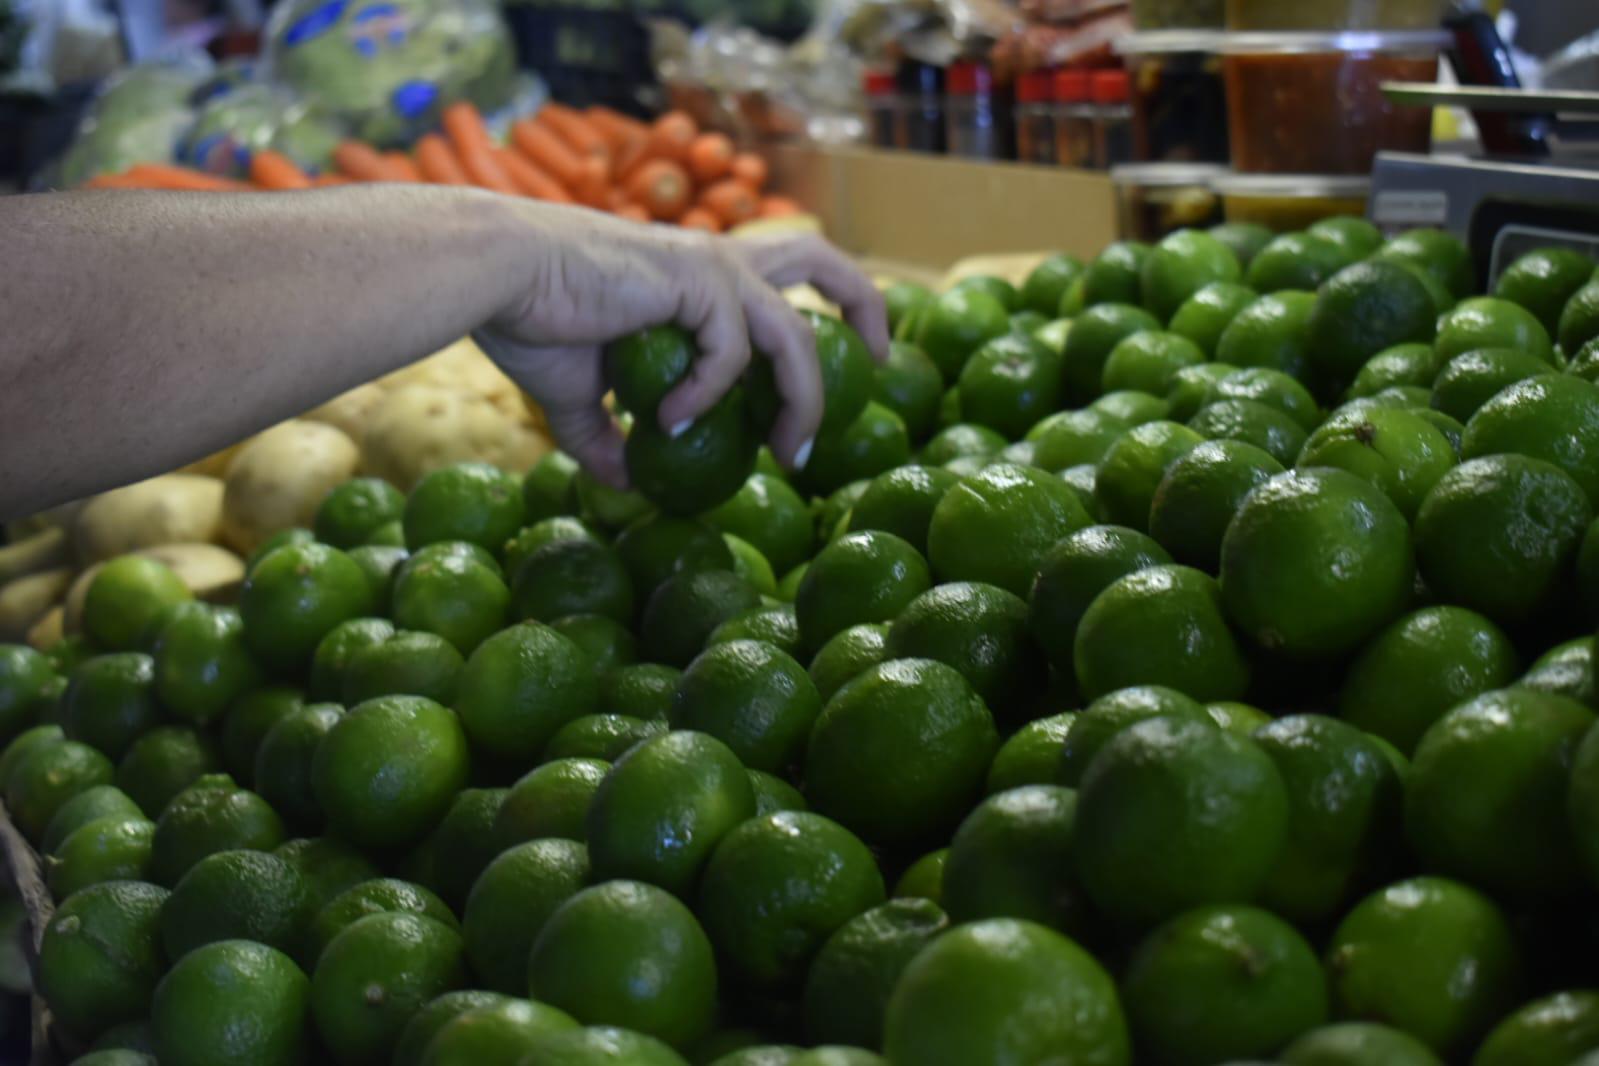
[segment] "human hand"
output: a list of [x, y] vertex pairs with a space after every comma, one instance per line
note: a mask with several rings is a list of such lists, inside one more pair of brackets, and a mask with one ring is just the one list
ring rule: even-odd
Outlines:
[[625, 222], [588, 211], [533, 206], [520, 211], [530, 228], [518, 238], [534, 248], [532, 276], [521, 296], [476, 334], [480, 345], [513, 380], [539, 402], [560, 445], [599, 478], [618, 487], [627, 484], [620, 431], [604, 402], [602, 345], [643, 328], [673, 321], [695, 335], [701, 353], [687, 377], [662, 401], [658, 415], [663, 430], [685, 427], [715, 404], [740, 378], [755, 348], [771, 360], [783, 405], [770, 439], [775, 454], [790, 466], [804, 466], [823, 412], [821, 384], [810, 327], [775, 288], [809, 282], [840, 307], [878, 360], [886, 359], [889, 342], [885, 307], [870, 280], [836, 248], [814, 235], [768, 235], [743, 240]]

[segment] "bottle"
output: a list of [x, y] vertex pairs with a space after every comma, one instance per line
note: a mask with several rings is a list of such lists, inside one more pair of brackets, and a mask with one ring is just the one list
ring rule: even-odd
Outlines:
[[1055, 109], [1053, 101], [1053, 72], [1045, 70], [1022, 74], [1017, 80], [1015, 115], [1017, 158], [1020, 162], [1047, 165], [1057, 163], [1057, 147], [1055, 133]]
[[872, 70], [864, 74], [863, 89], [865, 99], [869, 140], [876, 148], [904, 148], [904, 127], [900, 97], [894, 76], [891, 72]]
[[903, 147], [913, 151], [942, 154], [947, 150], [944, 99], [945, 78], [943, 69], [922, 62], [907, 60], [902, 63], [896, 75], [899, 90], [903, 125]]
[[1093, 122], [1094, 166], [1104, 169], [1132, 161], [1133, 152], [1132, 110], [1130, 103], [1130, 85], [1128, 73], [1124, 68], [1095, 71], [1091, 78], [1090, 91], [1094, 109]]
[[948, 66], [945, 105], [949, 154], [970, 158], [991, 160], [1011, 158], [1014, 153], [1011, 111], [1004, 94], [995, 85], [992, 68], [980, 62], [958, 61]]
[[1094, 165], [1094, 149], [1093, 108], [1089, 102], [1090, 90], [1090, 73], [1081, 69], [1066, 69], [1057, 72], [1054, 79], [1056, 153], [1058, 165], [1087, 169]]

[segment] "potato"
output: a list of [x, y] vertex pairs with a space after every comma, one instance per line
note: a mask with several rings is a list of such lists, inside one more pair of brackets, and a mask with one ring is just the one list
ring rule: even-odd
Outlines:
[[491, 396], [512, 385], [509, 380], [470, 338], [464, 338], [437, 353], [387, 376], [383, 381], [391, 390], [416, 385], [427, 385], [463, 391], [482, 396]]
[[207, 542], [216, 540], [222, 527], [223, 482], [215, 478], [186, 474], [168, 474], [104, 493], [90, 500], [79, 513], [72, 529], [78, 560], [85, 566], [144, 547], [173, 542]]
[[457, 390], [425, 385], [408, 385], [391, 392], [374, 413], [362, 440], [363, 468], [368, 475], [384, 478], [407, 493], [427, 472], [470, 459], [488, 462], [514, 472], [524, 471], [551, 448], [547, 440], [533, 430], [506, 417], [490, 400]]
[[66, 532], [60, 528], [48, 527], [14, 543], [0, 546], [0, 586], [32, 573], [68, 565], [71, 561], [71, 551]]
[[71, 568], [62, 567], [25, 576], [0, 587], [0, 642], [18, 642], [24, 640], [34, 623], [61, 600], [73, 581], [74, 574]]
[[[314, 421], [289, 420], [264, 432], [246, 444], [235, 459], [228, 473], [222, 511], [223, 541], [241, 554], [248, 554], [272, 533], [291, 526], [310, 526], [319, 505], [331, 489], [355, 475], [361, 454], [352, 440], [333, 426]], [[166, 542], [207, 539], [169, 537]]]
[[27, 643], [40, 652], [47, 651], [64, 637], [63, 622], [64, 608], [58, 603], [46, 611], [30, 628], [26, 636]]
[[176, 472], [181, 473], [196, 474], [220, 478], [224, 477], [233, 459], [246, 442], [240, 441], [182, 467]]
[[63, 631], [69, 635], [75, 635], [81, 632], [82, 615], [88, 587], [104, 565], [104, 560], [88, 567], [75, 576], [63, 600]]
[[[175, 543], [151, 546], [133, 553], [157, 560], [173, 570], [197, 598], [211, 602], [233, 602], [244, 575], [244, 562], [239, 556], [217, 545], [206, 543]], [[83, 607], [88, 588], [103, 565], [103, 561], [86, 568], [73, 579], [63, 599], [63, 631], [68, 634], [80, 633]]]
[[1019, 287], [1036, 266], [1049, 255], [1043, 252], [972, 256], [958, 261], [945, 274], [939, 289], [944, 290], [950, 289], [966, 278], [979, 275], [989, 275], [1001, 278]]
[[385, 396], [386, 388], [376, 383], [366, 383], [349, 390], [302, 415], [303, 419], [333, 426], [343, 432], [353, 440], [359, 441], [372, 412]]

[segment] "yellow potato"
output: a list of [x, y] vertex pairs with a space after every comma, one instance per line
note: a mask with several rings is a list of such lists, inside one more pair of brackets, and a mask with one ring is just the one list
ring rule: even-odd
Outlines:
[[34, 623], [61, 600], [73, 581], [74, 574], [70, 568], [62, 567], [25, 576], [0, 587], [0, 642], [16, 642], [24, 640]]
[[391, 391], [372, 416], [362, 440], [362, 466], [368, 475], [384, 478], [407, 493], [426, 473], [458, 462], [475, 460], [488, 462], [517, 473], [527, 469], [551, 448], [547, 440], [529, 427], [507, 417], [491, 400], [463, 391], [426, 385], [410, 385]]
[[[329, 424], [292, 419], [264, 432], [243, 446], [229, 470], [222, 510], [223, 541], [242, 554], [247, 554], [273, 533], [291, 526], [309, 526], [326, 493], [355, 474], [360, 458], [360, 451], [349, 437]], [[167, 542], [207, 538], [167, 538]]]
[[349, 390], [301, 416], [305, 420], [331, 425], [343, 432], [353, 440], [359, 440], [371, 413], [382, 400], [385, 394], [384, 387], [376, 383], [367, 383]]
[[63, 638], [63, 607], [58, 603], [46, 611], [30, 628], [26, 636], [27, 643], [40, 652], [47, 651]]
[[48, 527], [14, 543], [0, 547], [0, 586], [28, 574], [71, 564], [71, 551], [66, 532], [60, 528]]
[[232, 461], [245, 442], [240, 441], [182, 467], [176, 473], [198, 474], [218, 478], [224, 477]]
[[73, 525], [73, 540], [79, 562], [87, 565], [144, 547], [173, 542], [207, 542], [216, 540], [221, 530], [224, 485], [216, 478], [187, 474], [168, 474], [108, 492], [91, 499], [83, 507]]

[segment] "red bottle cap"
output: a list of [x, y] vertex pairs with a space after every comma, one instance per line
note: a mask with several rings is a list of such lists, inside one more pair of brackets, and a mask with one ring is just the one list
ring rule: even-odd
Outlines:
[[870, 70], [865, 73], [863, 80], [864, 92], [870, 96], [892, 95], [896, 90], [896, 82], [893, 72], [874, 70]]
[[977, 62], [963, 61], [951, 64], [947, 70], [946, 89], [949, 93], [965, 95], [987, 94], [993, 92], [993, 77], [991, 69], [985, 65]]
[[1054, 74], [1049, 71], [1033, 71], [1021, 75], [1017, 82], [1017, 99], [1019, 103], [1030, 104], [1046, 102], [1052, 100]]
[[1074, 69], [1066, 69], [1056, 73], [1054, 79], [1054, 99], [1060, 103], [1075, 103], [1089, 100], [1090, 82], [1089, 71]]
[[1091, 78], [1091, 94], [1094, 102], [1102, 104], [1115, 104], [1128, 102], [1130, 95], [1130, 86], [1128, 72], [1122, 68], [1096, 71]]

